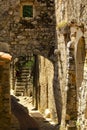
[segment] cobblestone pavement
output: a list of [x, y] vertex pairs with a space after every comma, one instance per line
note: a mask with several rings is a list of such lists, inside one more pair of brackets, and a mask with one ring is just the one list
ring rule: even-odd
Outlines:
[[[39, 111], [33, 109], [35, 108], [32, 106], [32, 97], [21, 97], [23, 96], [19, 97], [16, 97], [12, 96], [12, 110], [15, 115], [18, 119], [20, 124], [20, 130], [58, 130], [58, 129], [57, 125], [48, 118], [48, 119], [43, 116]], [[31, 127], [33, 129], [28, 129]]]

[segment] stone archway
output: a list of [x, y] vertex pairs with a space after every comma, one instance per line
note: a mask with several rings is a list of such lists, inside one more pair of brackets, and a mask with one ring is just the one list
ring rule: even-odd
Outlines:
[[84, 67], [85, 53], [85, 44], [84, 37], [81, 37], [78, 42], [77, 46], [76, 50], [77, 48], [76, 53], [76, 78], [77, 82], [76, 80], [77, 84], [77, 88], [81, 87], [81, 86], [83, 79], [83, 75], [84, 69], [83, 71]]
[[[54, 80], [56, 80], [58, 78], [56, 77], [55, 76], [57, 76], [57, 74], [56, 65], [55, 68], [56, 75], [54, 76], [54, 66], [52, 61], [49, 60], [49, 58], [44, 58], [46, 57], [39, 55], [41, 54], [36, 55], [34, 52], [33, 56], [34, 54], [35, 60], [34, 68], [33, 79], [33, 104], [35, 108], [40, 110], [41, 112], [45, 114], [45, 110], [48, 109], [49, 109], [50, 113], [50, 117], [57, 122], [57, 115], [56, 111], [55, 102], [54, 96], [55, 96], [53, 92], [55, 88], [53, 88], [57, 86], [57, 83], [54, 84], [53, 82], [53, 78]], [[52, 54], [54, 58], [55, 60], [55, 55]], [[57, 101], [57, 96], [56, 98], [56, 103]], [[54, 78], [54, 77], [56, 78], [54, 79]], [[56, 89], [58, 89], [57, 87]]]
[[[81, 101], [83, 96], [82, 95], [81, 91], [84, 85], [83, 86], [84, 82], [83, 84], [84, 76], [84, 70], [85, 54], [85, 41], [83, 35], [83, 33], [80, 28], [77, 29], [76, 27], [72, 27], [71, 30], [71, 40], [68, 44], [68, 55], [67, 60], [68, 62], [67, 71], [68, 69], [67, 74], [67, 83], [68, 89], [67, 94], [67, 98], [66, 115], [66, 121], [68, 121], [68, 123], [77, 120], [78, 123], [77, 114], [81, 114], [81, 108], [82, 110], [81, 105], [82, 101]], [[68, 126], [71, 127], [73, 126]], [[76, 129], [75, 127], [74, 129]]]
[[86, 61], [85, 56], [86, 56], [85, 53], [86, 55], [85, 48], [85, 41], [84, 37], [80, 37], [77, 44], [76, 53], [76, 78], [77, 92], [77, 96], [78, 110], [78, 116], [77, 123], [79, 128], [84, 129], [85, 127], [85, 120], [86, 122], [85, 118], [86, 110], [85, 112], [86, 108], [86, 100], [87, 102], [86, 95], [86, 84], [85, 73], [86, 75], [85, 66], [86, 64], [85, 59]]

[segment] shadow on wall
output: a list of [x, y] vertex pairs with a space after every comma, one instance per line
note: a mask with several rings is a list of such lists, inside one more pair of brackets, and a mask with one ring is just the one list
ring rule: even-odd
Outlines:
[[22, 128], [19, 130], [58, 130], [58, 125], [53, 125], [47, 120], [45, 120], [47, 119], [43, 117], [42, 114], [39, 113], [39, 112], [34, 109], [33, 108], [31, 112], [32, 118], [29, 114], [29, 112], [27, 108], [28, 107], [25, 107], [17, 102], [20, 101], [18, 100], [20, 99], [13, 96], [11, 96], [12, 111], [12, 112], [18, 119], [20, 124], [20, 128]]
[[54, 74], [53, 85], [53, 89], [55, 102], [57, 114], [58, 119], [58, 123], [60, 126], [61, 122], [62, 110], [62, 97], [61, 93], [60, 84], [58, 78], [58, 62], [57, 60], [54, 64]]
[[76, 58], [76, 68], [77, 82], [77, 86], [78, 88], [81, 87], [83, 80], [84, 67], [85, 55], [86, 55], [85, 48], [85, 42], [84, 37], [81, 37], [79, 40], [77, 47]]
[[12, 112], [18, 120], [20, 125], [20, 130], [39, 130], [39, 126], [37, 122], [30, 116], [27, 108], [22, 105], [18, 103], [18, 99], [13, 96], [11, 96], [11, 110]]

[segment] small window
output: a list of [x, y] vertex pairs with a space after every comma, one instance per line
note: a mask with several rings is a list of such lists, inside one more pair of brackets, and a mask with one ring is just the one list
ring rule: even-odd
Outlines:
[[31, 5], [24, 5], [23, 8], [23, 16], [24, 18], [29, 17], [27, 18], [33, 17], [33, 6]]

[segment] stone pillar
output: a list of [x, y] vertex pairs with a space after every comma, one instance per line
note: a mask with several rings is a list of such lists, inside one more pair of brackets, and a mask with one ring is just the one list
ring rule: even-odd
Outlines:
[[9, 61], [5, 62], [7, 61], [1, 61], [0, 59], [0, 130], [10, 130], [10, 119], [11, 115], [10, 102], [10, 89], [9, 74]]
[[72, 129], [76, 130], [76, 123], [75, 123], [77, 119], [77, 98], [76, 83], [76, 75], [75, 71], [76, 71], [75, 65], [74, 50], [74, 43], [75, 42], [71, 41], [69, 43], [68, 41], [67, 50], [67, 89], [68, 87], [67, 91], [67, 95], [66, 110], [66, 123], [69, 130], [73, 130]]

